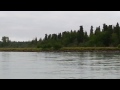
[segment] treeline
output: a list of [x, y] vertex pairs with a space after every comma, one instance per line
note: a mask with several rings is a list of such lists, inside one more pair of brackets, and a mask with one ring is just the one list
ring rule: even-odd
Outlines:
[[120, 27], [118, 22], [115, 26], [111, 25], [109, 25], [103, 24], [102, 30], [100, 26], [99, 26], [94, 29], [92, 25], [90, 28], [90, 32], [89, 36], [88, 33], [84, 30], [83, 26], [80, 26], [79, 30], [64, 31], [64, 32], [56, 34], [45, 34], [45, 37], [42, 39], [37, 40], [37, 38], [33, 39], [32, 41], [20, 42], [10, 41], [8, 37], [2, 37], [2, 42], [0, 42], [0, 47], [17, 48], [37, 48], [35, 47], [40, 48], [49, 48], [58, 49], [62, 47], [117, 47], [120, 43]]
[[103, 28], [101, 30], [100, 25], [98, 28], [97, 26], [95, 30], [94, 30], [92, 25], [90, 28], [90, 32], [89, 36], [85, 30], [84, 31], [83, 25], [82, 27], [81, 25], [79, 30], [75, 30], [67, 31], [57, 34], [50, 34], [48, 35], [46, 34], [44, 39], [42, 41], [40, 45], [40, 47], [52, 47], [57, 44], [58, 45], [62, 46], [63, 47], [117, 47], [120, 43], [120, 27], [118, 22], [116, 25], [117, 26], [103, 24]]
[[40, 42], [36, 40], [38, 39], [36, 38], [30, 41], [12, 41], [8, 38], [10, 37], [3, 36], [5, 37], [2, 37], [2, 41], [0, 41], [0, 48], [36, 48], [39, 43]]

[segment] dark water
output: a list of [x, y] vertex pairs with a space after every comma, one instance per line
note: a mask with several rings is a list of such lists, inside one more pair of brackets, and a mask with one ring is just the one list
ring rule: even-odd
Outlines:
[[45, 53], [41, 52], [40, 53], [34, 52], [0, 52], [0, 79], [120, 79], [120, 53], [118, 52], [96, 52], [98, 53], [92, 52], [80, 52], [82, 53], [76, 52], [63, 52], [59, 53], [55, 52], [49, 52]]

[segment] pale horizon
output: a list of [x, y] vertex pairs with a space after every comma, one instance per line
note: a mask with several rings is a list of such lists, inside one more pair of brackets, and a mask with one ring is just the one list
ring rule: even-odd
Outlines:
[[81, 25], [84, 27], [84, 31], [87, 31], [89, 35], [89, 33], [91, 25], [94, 27], [94, 31], [96, 27], [101, 26], [102, 29], [102, 25], [105, 23], [108, 25], [116, 25], [117, 22], [120, 23], [120, 11], [0, 11], [0, 42], [2, 37], [3, 36], [7, 36], [9, 37], [11, 41], [29, 41], [35, 38], [36, 36], [39, 40], [39, 38], [44, 38], [44, 35], [47, 34], [51, 34], [55, 33], [57, 34], [61, 32], [74, 30], [78, 30], [80, 25]]

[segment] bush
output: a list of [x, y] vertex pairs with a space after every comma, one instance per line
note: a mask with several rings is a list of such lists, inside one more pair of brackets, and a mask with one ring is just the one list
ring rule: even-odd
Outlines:
[[42, 48], [51, 48], [53, 46], [50, 44], [46, 44], [42, 45]]
[[38, 45], [37, 44], [37, 48], [40, 48], [42, 46]]
[[60, 44], [54, 44], [53, 47], [54, 50], [58, 50], [62, 48], [62, 45]]
[[119, 43], [118, 48], [120, 48], [120, 44]]

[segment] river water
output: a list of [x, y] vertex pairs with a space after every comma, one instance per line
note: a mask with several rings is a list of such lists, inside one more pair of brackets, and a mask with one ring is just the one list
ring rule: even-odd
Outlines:
[[118, 52], [0, 52], [0, 79], [120, 79], [120, 53]]

